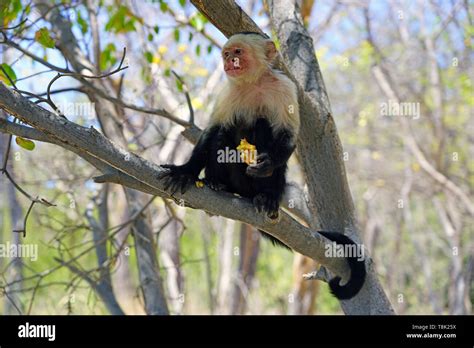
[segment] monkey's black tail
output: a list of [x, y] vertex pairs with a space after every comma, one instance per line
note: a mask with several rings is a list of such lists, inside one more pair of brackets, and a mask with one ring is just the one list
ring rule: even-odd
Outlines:
[[[366, 272], [364, 260], [358, 260], [358, 256], [346, 257], [351, 273], [349, 281], [344, 285], [340, 286], [341, 277], [335, 277], [329, 281], [329, 286], [333, 295], [340, 300], [345, 300], [354, 297], [360, 290], [365, 282]], [[323, 232], [319, 231], [319, 233], [330, 240], [342, 245], [357, 245], [352, 240], [343, 234], [334, 232]]]

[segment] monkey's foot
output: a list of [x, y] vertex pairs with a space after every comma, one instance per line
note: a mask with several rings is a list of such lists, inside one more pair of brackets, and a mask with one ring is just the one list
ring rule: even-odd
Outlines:
[[253, 199], [253, 203], [255, 208], [258, 213], [265, 212], [268, 218], [272, 220], [279, 220], [279, 200], [272, 196], [264, 193], [261, 193], [256, 195]]
[[164, 184], [164, 189], [173, 195], [179, 190], [183, 195], [187, 190], [197, 179], [196, 177], [188, 173], [183, 166], [169, 165], [162, 165], [161, 167], [166, 169], [158, 175], [158, 180], [163, 180]]

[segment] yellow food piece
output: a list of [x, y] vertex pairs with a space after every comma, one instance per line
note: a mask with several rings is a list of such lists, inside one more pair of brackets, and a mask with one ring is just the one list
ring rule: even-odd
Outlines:
[[256, 150], [256, 146], [251, 144], [249, 144], [246, 138], [242, 139], [238, 147], [237, 145], [237, 149], [240, 153], [241, 157], [246, 164], [250, 165], [256, 163], [256, 155], [257, 151]]
[[204, 182], [199, 180], [195, 182], [196, 187], [199, 188], [205, 187], [204, 186]]

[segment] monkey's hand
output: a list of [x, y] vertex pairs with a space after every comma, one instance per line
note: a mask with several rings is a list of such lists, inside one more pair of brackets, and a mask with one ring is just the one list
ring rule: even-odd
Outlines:
[[170, 192], [173, 196], [179, 189], [182, 195], [185, 193], [191, 184], [194, 184], [198, 177], [191, 174], [186, 166], [184, 165], [179, 166], [175, 165], [161, 165], [161, 167], [167, 169], [158, 175], [158, 179], [163, 180], [164, 182], [164, 189]]
[[271, 176], [273, 174], [274, 166], [273, 162], [268, 153], [262, 153], [257, 156], [257, 163], [253, 165], [249, 165], [246, 170], [246, 173], [248, 176], [260, 178], [267, 177]]

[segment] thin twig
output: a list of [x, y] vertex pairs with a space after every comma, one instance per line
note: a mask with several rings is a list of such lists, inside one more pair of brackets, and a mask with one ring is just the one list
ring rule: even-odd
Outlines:
[[7, 176], [7, 177], [17, 190], [20, 192], [30, 200], [36, 202], [34, 203], [39, 203], [44, 205], [48, 207], [53, 206], [55, 206], [55, 204], [51, 203], [44, 199], [42, 199], [34, 198], [19, 186], [14, 180], [11, 176], [7, 169], [1, 171]]
[[182, 87], [185, 94], [186, 99], [188, 106], [190, 114], [189, 122], [191, 125], [194, 124], [194, 111], [192, 106], [191, 99], [189, 94], [189, 90], [187, 86], [181, 77], [173, 70], [170, 71], [173, 73], [173, 74], [181, 84]]
[[[23, 229], [17, 230], [13, 230], [13, 232], [18, 233], [23, 233], [23, 237], [26, 237], [26, 231], [27, 221], [31, 211], [35, 203], [37, 203], [37, 201], [36, 200], [32, 200], [30, 205], [24, 218], [23, 227]], [[37, 197], [36, 199], [38, 199]]]
[[27, 18], [26, 18], [18, 24], [12, 27], [0, 27], [0, 30], [11, 30], [15, 29], [19, 27], [23, 24], [29, 19]]
[[[49, 94], [57, 94], [66, 92], [70, 92], [75, 91], [73, 92], [87, 93], [84, 91], [79, 87], [70, 87], [68, 88], [63, 88], [55, 90], [49, 92]], [[48, 92], [44, 92], [40, 94], [37, 95], [40, 96], [48, 95]]]
[[26, 313], [28, 314], [26, 315], [30, 315], [31, 313], [32, 308], [37, 291], [40, 287], [40, 284], [42, 280], [42, 278], [39, 278], [33, 290], [33, 295], [32, 293], [31, 299], [29, 304], [28, 309]]
[[7, 167], [10, 150], [11, 146], [12, 134], [10, 134], [8, 138], [7, 145], [4, 155], [2, 168], [0, 170], [1, 174], [5, 172]]
[[5, 296], [10, 302], [13, 306], [18, 312], [21, 316], [22, 314], [22, 313], [20, 309], [16, 304], [14, 300], [9, 296], [8, 292], [4, 289], [4, 294]]

